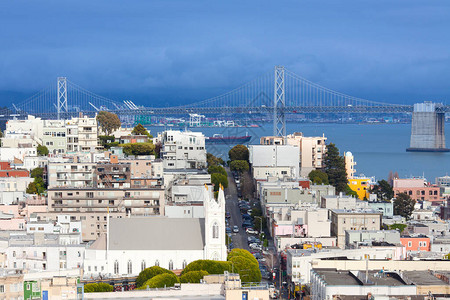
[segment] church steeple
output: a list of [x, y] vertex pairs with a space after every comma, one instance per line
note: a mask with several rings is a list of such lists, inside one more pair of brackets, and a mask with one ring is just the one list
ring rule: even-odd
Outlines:
[[218, 198], [215, 199], [213, 191], [209, 191], [207, 186], [205, 186], [204, 212], [205, 214], [205, 241], [204, 258], [214, 260], [226, 260], [227, 252], [225, 241], [225, 200], [224, 191], [222, 186], [219, 187]]

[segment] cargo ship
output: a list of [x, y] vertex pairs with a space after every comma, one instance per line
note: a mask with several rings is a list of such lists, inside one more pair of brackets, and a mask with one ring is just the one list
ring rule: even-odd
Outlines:
[[251, 136], [246, 135], [244, 136], [224, 136], [221, 134], [215, 134], [211, 137], [206, 137], [205, 143], [216, 144], [241, 144], [249, 142], [251, 140]]

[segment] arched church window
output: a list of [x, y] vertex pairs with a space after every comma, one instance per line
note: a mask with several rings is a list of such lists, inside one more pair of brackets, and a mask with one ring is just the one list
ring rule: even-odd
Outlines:
[[119, 262], [116, 260], [114, 263], [114, 274], [119, 274]]
[[169, 262], [169, 270], [173, 270], [173, 262], [171, 259]]
[[127, 267], [127, 272], [128, 274], [132, 274], [132, 261], [130, 260], [128, 260]]
[[213, 239], [215, 239], [219, 238], [219, 227], [217, 223], [218, 222], [215, 222], [212, 229], [213, 229], [212, 231]]
[[159, 260], [156, 260], [155, 262], [155, 266], [160, 266]]
[[141, 271], [143, 271], [146, 267], [146, 263], [144, 259], [141, 263]]
[[187, 265], [187, 261], [185, 260], [184, 259], [182, 266], [183, 269], [185, 269]]

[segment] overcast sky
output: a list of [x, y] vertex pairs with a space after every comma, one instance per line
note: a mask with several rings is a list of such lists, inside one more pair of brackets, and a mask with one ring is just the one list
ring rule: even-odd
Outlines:
[[230, 90], [270, 70], [276, 65], [282, 65], [301, 76], [332, 89], [363, 98], [398, 103], [426, 100], [446, 101], [450, 94], [450, 1], [379, 0], [325, 1], [249, 1], [245, 0], [231, 1], [185, 1], [132, 1], [91, 1], [16, 1], [0, 1], [0, 100], [5, 104], [11, 100], [18, 101], [56, 82], [56, 76], [64, 76], [86, 89], [117, 100], [130, 99], [137, 103], [151, 106], [201, 100]]

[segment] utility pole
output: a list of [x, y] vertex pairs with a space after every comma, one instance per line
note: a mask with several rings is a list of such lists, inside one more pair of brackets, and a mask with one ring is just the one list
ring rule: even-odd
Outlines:
[[66, 77], [58, 77], [57, 82], [57, 119], [60, 120], [60, 115], [62, 110], [63, 110], [68, 113], [67, 93], [67, 82]]
[[286, 135], [285, 104], [285, 70], [283, 66], [276, 66], [274, 72], [274, 96], [273, 119], [273, 128], [274, 136], [280, 136], [285, 137]]

